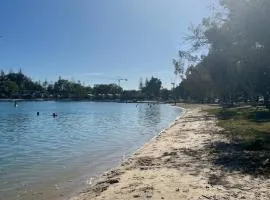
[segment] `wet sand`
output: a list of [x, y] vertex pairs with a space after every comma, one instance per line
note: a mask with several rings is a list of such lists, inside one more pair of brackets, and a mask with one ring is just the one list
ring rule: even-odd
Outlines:
[[[216, 126], [216, 119], [203, 111], [206, 106], [194, 105], [186, 107], [181, 117], [177, 120], [167, 129], [147, 143], [127, 160], [122, 163], [119, 167], [104, 174], [89, 187], [69, 200], [108, 200], [151, 199], [155, 200], [162, 199], [172, 200], [203, 199], [221, 200], [226, 199], [270, 199], [270, 179], [268, 178], [257, 176], [237, 170], [237, 167], [231, 168], [227, 166], [236, 165], [229, 160], [218, 160], [218, 155], [215, 151], [216, 144], [224, 144], [219, 147], [221, 151], [225, 151], [226, 145], [231, 142], [221, 133], [222, 129]], [[226, 167], [217, 162], [227, 162]]]

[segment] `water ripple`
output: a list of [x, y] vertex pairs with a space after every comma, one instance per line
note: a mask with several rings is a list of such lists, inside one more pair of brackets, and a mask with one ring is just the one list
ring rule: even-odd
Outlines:
[[[21, 198], [26, 199], [30, 198], [24, 192], [26, 187], [30, 190], [35, 191], [35, 187], [43, 188], [47, 186], [74, 179], [79, 176], [89, 173], [94, 174], [98, 172], [114, 165], [122, 159], [123, 154], [127, 155], [133, 152], [155, 134], [164, 128], [180, 114], [180, 110], [166, 105], [155, 105], [150, 107], [146, 104], [142, 104], [137, 107], [133, 104], [70, 102], [20, 102], [18, 108], [14, 108], [12, 103], [8, 103], [0, 102], [0, 187], [1, 195], [7, 199], [14, 199], [14, 190], [24, 194]], [[58, 113], [58, 117], [54, 118], [50, 115], [54, 112]], [[36, 111], [40, 111], [40, 116], [36, 116]]]

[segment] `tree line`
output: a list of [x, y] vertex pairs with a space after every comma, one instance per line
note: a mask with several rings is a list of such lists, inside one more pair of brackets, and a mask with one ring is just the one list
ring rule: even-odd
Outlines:
[[[213, 17], [204, 18], [199, 26], [190, 26], [190, 35], [184, 38], [190, 44], [191, 48], [187, 50], [183, 50], [179, 51], [179, 58], [173, 62], [175, 67], [175, 73], [181, 76], [182, 81], [176, 89], [178, 96], [186, 100], [200, 102], [219, 102], [225, 104], [233, 104], [237, 102], [260, 102], [262, 99], [266, 107], [270, 107], [269, 101], [270, 89], [270, 28], [268, 24], [270, 17], [270, 0], [258, 0], [254, 1], [246, 0], [219, 0], [215, 10]], [[200, 57], [196, 55], [201, 51], [207, 49], [208, 53]], [[187, 64], [188, 66], [184, 73], [184, 69]]]
[[85, 100], [114, 100], [131, 101], [154, 100], [158, 100], [167, 101], [172, 98], [172, 91], [162, 88], [162, 83], [160, 79], [153, 77], [152, 76], [150, 80], [146, 79], [144, 83], [140, 82], [139, 90], [123, 90], [123, 88], [118, 85], [114, 83], [110, 84], [97, 84], [92, 87], [83, 85], [80, 81], [76, 82], [60, 78], [55, 82], [51, 82], [45, 81], [41, 83], [40, 81], [33, 81], [20, 70], [17, 73], [13, 72], [6, 73], [3, 71], [1, 71], [0, 76], [0, 99], [35, 99], [39, 98], [46, 99], [62, 99]]
[[147, 77], [144, 82], [142, 79], [140, 79], [139, 86], [138, 90], [127, 90], [123, 91], [123, 93], [122, 98], [127, 100], [132, 101], [136, 100], [141, 101], [147, 100], [154, 101], [165, 101], [167, 102], [174, 101], [173, 96], [174, 98], [173, 91], [162, 87], [162, 81], [159, 79], [151, 76], [150, 81]]

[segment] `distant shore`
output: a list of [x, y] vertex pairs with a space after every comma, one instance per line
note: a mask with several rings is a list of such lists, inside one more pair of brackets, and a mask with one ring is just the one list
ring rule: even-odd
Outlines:
[[[68, 200], [120, 200], [137, 199], [141, 200], [148, 199], [158, 200], [162, 199], [173, 200], [224, 199], [269, 199], [270, 193], [270, 179], [254, 178], [247, 174], [242, 173], [238, 171], [232, 171], [217, 164], [217, 159], [220, 162], [231, 162], [226, 160], [221, 160], [214, 154], [212, 146], [222, 143], [226, 144], [230, 142], [219, 133], [223, 130], [216, 126], [216, 119], [204, 111], [209, 106], [195, 105], [184, 105], [185, 109], [180, 118], [175, 121], [172, 125], [148, 142], [128, 159], [122, 162], [120, 166], [104, 174], [98, 179], [88, 188]], [[217, 148], [225, 148], [227, 147], [223, 145]]]
[[22, 101], [50, 101], [45, 99], [39, 98], [36, 99], [0, 99], [0, 102], [7, 102]]
[[72, 98], [60, 99], [55, 98], [49, 99], [40, 98], [30, 99], [14, 99], [8, 98], [10, 99], [0, 99], [0, 102], [6, 102], [23, 101], [49, 101], [70, 102], [74, 101], [74, 102], [78, 101], [83, 102], [108, 102], [125, 103], [142, 103], [159, 104], [171, 104], [174, 102], [170, 101], [163, 101], [145, 100], [105, 100], [99, 100], [81, 99], [70, 99]]

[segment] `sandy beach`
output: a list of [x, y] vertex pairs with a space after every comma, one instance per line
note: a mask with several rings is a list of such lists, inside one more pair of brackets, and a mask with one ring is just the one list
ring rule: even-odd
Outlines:
[[191, 106], [185, 106], [185, 110], [181, 117], [177, 120], [167, 129], [151, 140], [118, 167], [104, 174], [89, 187], [70, 200], [109, 200], [119, 199], [123, 200], [136, 199], [152, 199], [156, 200], [161, 199], [173, 200], [202, 199], [210, 199], [215, 200], [220, 199], [270, 199], [270, 179], [243, 172], [236, 164], [225, 158], [220, 158], [221, 153], [224, 154], [234, 153], [229, 148], [230, 141], [221, 134], [222, 129], [216, 126], [216, 119], [212, 116], [208, 115], [204, 110], [205, 106], [195, 105]]

